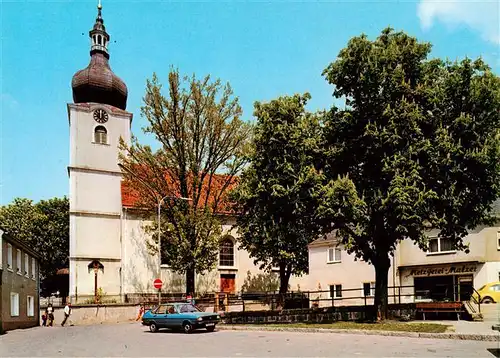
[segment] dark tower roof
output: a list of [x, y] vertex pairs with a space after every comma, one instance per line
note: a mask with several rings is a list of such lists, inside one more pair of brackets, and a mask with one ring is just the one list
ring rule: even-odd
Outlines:
[[92, 45], [90, 53], [91, 57], [89, 65], [84, 69], [77, 72], [72, 79], [72, 83], [73, 99], [75, 103], [85, 103], [92, 102], [112, 105], [125, 111], [128, 92], [125, 83], [117, 76], [112, 71], [109, 65], [109, 55], [107, 47], [111, 36], [106, 32], [101, 12], [102, 7], [99, 0], [98, 13], [93, 29], [89, 33]]

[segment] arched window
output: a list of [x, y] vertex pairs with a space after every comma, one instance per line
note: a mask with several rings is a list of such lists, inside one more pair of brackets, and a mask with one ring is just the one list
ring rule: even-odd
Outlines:
[[234, 257], [234, 245], [233, 241], [229, 238], [225, 238], [220, 242], [219, 249], [219, 265], [222, 266], [229, 267], [233, 267], [235, 262]]
[[107, 131], [105, 127], [103, 126], [97, 126], [94, 131], [94, 142], [100, 144], [107, 144]]
[[101, 37], [102, 39], [101, 35], [98, 35], [98, 44], [101, 45]]

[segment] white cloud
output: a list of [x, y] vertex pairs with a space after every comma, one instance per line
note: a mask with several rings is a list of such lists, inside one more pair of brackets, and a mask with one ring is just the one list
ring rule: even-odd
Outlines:
[[497, 0], [488, 0], [484, 1], [476, 0], [420, 0], [417, 10], [421, 25], [424, 30], [430, 29], [435, 21], [439, 21], [449, 26], [455, 26], [463, 24], [479, 32], [485, 40], [500, 44], [500, 2]]

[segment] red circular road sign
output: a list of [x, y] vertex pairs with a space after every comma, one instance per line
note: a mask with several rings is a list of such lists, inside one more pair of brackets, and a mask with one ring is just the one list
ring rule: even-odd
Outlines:
[[153, 283], [154, 287], [157, 289], [161, 289], [162, 287], [162, 283], [161, 279], [155, 279]]

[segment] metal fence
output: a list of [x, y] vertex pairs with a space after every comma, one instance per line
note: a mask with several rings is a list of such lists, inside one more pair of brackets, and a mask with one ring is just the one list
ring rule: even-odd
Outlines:
[[[375, 291], [374, 287], [345, 289], [333, 286], [331, 290], [301, 291], [290, 291], [285, 294], [281, 294], [277, 292], [244, 292], [236, 294], [221, 292], [209, 293], [194, 298], [195, 304], [204, 311], [224, 311], [228, 312], [233, 311], [251, 311], [274, 310], [279, 307], [286, 309], [302, 309], [316, 307], [359, 306], [368, 306], [374, 304]], [[415, 302], [414, 286], [395, 286], [393, 287], [388, 287], [388, 303], [392, 304], [411, 303]], [[161, 303], [165, 303], [183, 301], [188, 301], [187, 295], [180, 293], [174, 294], [162, 293]], [[150, 295], [139, 303], [147, 308], [151, 308], [157, 306], [159, 301], [157, 297]]]
[[[302, 309], [316, 307], [359, 306], [368, 306], [374, 304], [375, 288], [371, 285], [367, 287], [346, 289], [338, 285], [332, 285], [330, 290], [302, 291], [290, 291], [283, 295], [278, 292], [242, 292], [237, 294], [221, 292], [212, 292], [194, 297], [195, 304], [204, 311], [252, 311], [273, 310], [279, 307], [286, 309]], [[388, 304], [414, 303], [416, 298], [414, 286], [390, 286], [388, 290]], [[139, 304], [148, 308], [159, 305], [158, 294], [151, 293], [143, 294], [128, 294], [123, 297], [124, 303]], [[184, 301], [189, 301], [185, 293], [170, 293], [162, 292], [160, 302], [165, 303]], [[45, 307], [49, 301], [55, 306], [64, 305], [63, 299], [53, 297], [49, 299], [41, 299], [41, 306]], [[122, 300], [118, 297], [103, 297], [101, 304], [117, 303]], [[84, 303], [93, 303], [93, 297], [89, 296], [87, 301], [80, 301]]]

